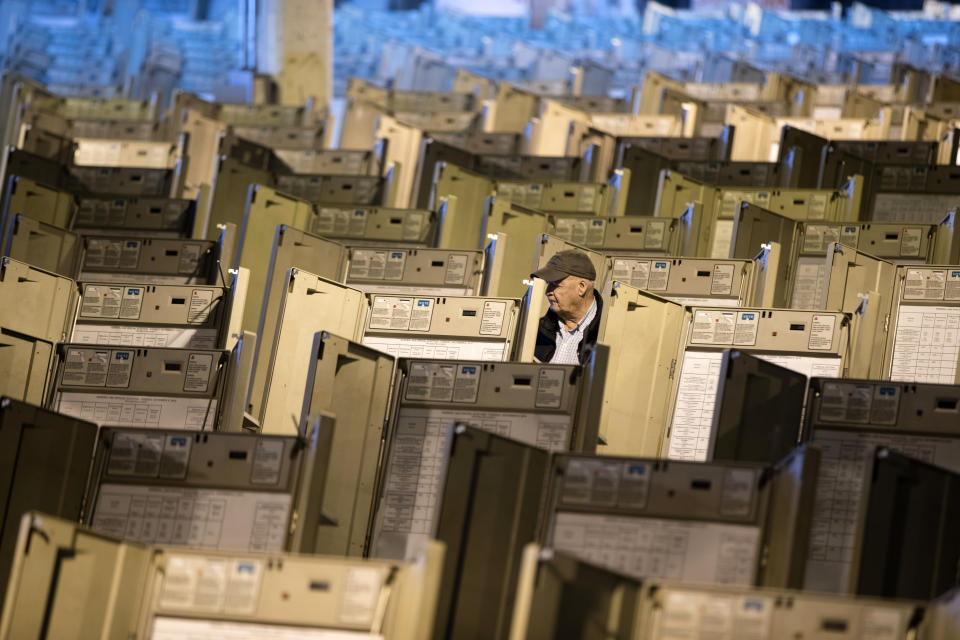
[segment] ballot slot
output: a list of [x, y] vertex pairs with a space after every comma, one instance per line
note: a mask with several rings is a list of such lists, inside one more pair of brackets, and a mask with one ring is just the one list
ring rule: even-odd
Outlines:
[[144, 580], [152, 550], [144, 545], [124, 541], [80, 525], [75, 521], [31, 510], [17, 523], [18, 533], [7, 598], [0, 623], [0, 638], [7, 640], [28, 637], [55, 637], [67, 640], [78, 640], [89, 635], [129, 637], [136, 635]]
[[439, 488], [438, 520], [436, 538], [445, 545], [448, 560], [443, 569], [436, 619], [433, 623], [433, 637], [466, 637], [507, 638], [517, 596], [524, 546], [535, 541], [539, 524], [540, 505], [546, 494], [550, 454], [548, 450], [461, 423], [456, 423], [445, 480]]
[[471, 296], [480, 294], [485, 257], [482, 251], [452, 251], [444, 249], [417, 248], [406, 245], [387, 247], [351, 245], [348, 251], [348, 260], [345, 283], [366, 292], [405, 294]]
[[[856, 640], [879, 635], [891, 638], [908, 637], [923, 615], [920, 603], [875, 598], [842, 596], [804, 591], [728, 585], [692, 585], [669, 581], [651, 581], [644, 583], [637, 607], [639, 622], [635, 628], [638, 637], [661, 640], [682, 635], [712, 633], [719, 640], [734, 640], [748, 634], [760, 640], [772, 640], [785, 634], [789, 637], [816, 637], [820, 635], [841, 640]], [[714, 620], [726, 620], [723, 627], [718, 628]]]
[[71, 279], [38, 269], [8, 257], [0, 258], [0, 335], [0, 373], [0, 394], [42, 406], [49, 396], [56, 359], [54, 346], [65, 340], [72, 326], [77, 307], [76, 283]]
[[[236, 639], [258, 637], [309, 640], [349, 638], [359, 640], [400, 640], [424, 637], [427, 621], [434, 616], [433, 604], [437, 596], [437, 576], [444, 551], [433, 543], [424, 558], [408, 563], [342, 557], [249, 553], [171, 548], [155, 549], [148, 567], [141, 630], [155, 640], [214, 637]], [[198, 572], [220, 578], [208, 586], [193, 579]]]
[[163, 238], [190, 238], [197, 212], [197, 201], [149, 195], [128, 195], [120, 193], [116, 195], [85, 195], [80, 197], [73, 229], [83, 235], [128, 235], [132, 234]]
[[435, 231], [434, 214], [428, 209], [403, 209], [373, 206], [369, 207], [327, 204], [317, 205], [316, 217], [308, 231], [325, 238], [348, 244], [371, 244], [384, 243], [388, 246], [393, 243], [404, 243], [409, 245], [425, 247], [432, 245]]
[[368, 293], [365, 300], [366, 308], [361, 343], [399, 358], [406, 357], [464, 360], [506, 361], [510, 359], [516, 338], [521, 300], [510, 298], [493, 298], [462, 296], [411, 296]]
[[643, 255], [654, 256], [679, 255], [680, 244], [682, 236], [679, 227], [683, 226], [682, 218], [666, 219], [646, 216], [600, 217], [592, 215], [557, 215], [552, 216], [552, 224], [548, 232], [571, 242], [601, 251], [623, 255]]
[[863, 519], [876, 448], [884, 447], [960, 473], [960, 424], [957, 413], [960, 397], [957, 387], [951, 385], [859, 380], [834, 380], [815, 378], [810, 381], [803, 439], [821, 450], [820, 470], [816, 484], [816, 506], [809, 527], [809, 550], [805, 559], [804, 588], [836, 592], [854, 592], [861, 565], [859, 555], [864, 537], [868, 537]]
[[118, 347], [67, 343], [58, 347], [58, 362], [51, 408], [61, 413], [107, 426], [127, 426], [212, 431], [217, 427], [221, 400], [227, 386], [231, 383], [227, 366], [229, 353], [225, 351], [144, 347]]
[[769, 498], [770, 482], [763, 465], [747, 463], [698, 463], [639, 458], [562, 454], [553, 456], [545, 523], [540, 542], [589, 562], [642, 579], [659, 578], [692, 582], [749, 585], [755, 580], [762, 551], [763, 526]]
[[358, 290], [295, 268], [287, 270], [286, 286], [283, 290], [273, 336], [261, 338], [248, 400], [248, 413], [260, 417], [260, 428], [262, 433], [296, 434], [302, 422], [303, 404], [311, 357], [305, 350], [312, 344], [314, 334], [322, 330], [353, 340], [360, 340], [367, 311], [364, 294]]
[[319, 527], [313, 552], [322, 554], [360, 556], [365, 554], [369, 539], [381, 445], [388, 419], [394, 378], [395, 358], [324, 330], [314, 334], [302, 414], [302, 420], [309, 422], [312, 416], [325, 412], [335, 416], [336, 426], [332, 439], [326, 483], [322, 499], [322, 512], [325, 519]]
[[524, 638], [528, 640], [546, 640], [567, 633], [569, 638], [586, 639], [597, 629], [601, 629], [608, 637], [630, 637], [637, 625], [642, 581], [623, 574], [622, 569], [613, 571], [579, 559], [570, 554], [534, 544], [524, 547], [518, 581], [516, 602], [510, 628], [510, 638]]
[[[596, 439], [584, 434], [592, 425], [591, 418], [598, 409], [596, 382], [604, 375], [581, 366], [525, 363], [493, 363], [461, 359], [456, 361], [401, 359], [399, 363], [385, 456], [382, 463], [371, 552], [376, 557], [401, 558], [416, 552], [425, 540], [435, 534], [454, 423], [460, 423], [549, 451], [592, 450]], [[605, 370], [599, 357], [596, 363], [601, 372]]]
[[215, 285], [223, 282], [229, 265], [220, 265], [220, 247], [213, 241], [158, 238], [139, 236], [102, 236], [87, 234], [83, 238], [84, 254], [79, 279], [84, 282], [133, 282], [144, 284]]
[[23, 515], [33, 509], [75, 521], [80, 519], [84, 488], [97, 437], [97, 425], [65, 416], [7, 397], [0, 398], [0, 524], [0, 601], [3, 597], [11, 570], [20, 522]]
[[672, 460], [702, 461], [710, 459], [716, 436], [714, 429], [718, 385], [720, 381], [724, 349], [736, 348], [808, 377], [841, 377], [847, 365], [847, 346], [850, 329], [850, 315], [839, 312], [820, 312], [742, 308], [738, 309], [693, 307], [687, 309], [684, 322], [684, 334], [676, 368], [679, 372], [670, 396], [672, 409], [667, 432], [661, 446], [661, 454]]
[[284, 550], [313, 552], [319, 519], [319, 503], [323, 493], [333, 418], [319, 418], [302, 437], [236, 433], [187, 433], [181, 430], [116, 428], [103, 427], [93, 463], [83, 522], [103, 533], [146, 544], [165, 544], [203, 548], [275, 552]]
[[856, 593], [891, 598], [931, 599], [956, 586], [956, 567], [960, 558], [960, 521], [956, 515], [959, 504], [960, 473], [916, 459], [912, 456], [881, 447], [875, 450], [872, 473], [869, 479], [863, 530], [870, 533], [861, 539], [859, 570]]
[[227, 307], [228, 290], [223, 287], [102, 282], [91, 283], [81, 282], [79, 286], [81, 300], [76, 322], [71, 333], [70, 342], [97, 345], [122, 345], [132, 347], [163, 347], [215, 349], [225, 347], [228, 316]]
[[83, 254], [83, 245], [79, 235], [64, 228], [48, 224], [21, 214], [12, 215], [5, 234], [0, 230], [0, 237], [4, 238], [4, 243], [0, 249], [4, 255], [42, 269], [73, 278], [77, 277]]
[[884, 377], [898, 381], [956, 384], [960, 357], [960, 268], [949, 266], [899, 266], [897, 272], [893, 306], [884, 360]]

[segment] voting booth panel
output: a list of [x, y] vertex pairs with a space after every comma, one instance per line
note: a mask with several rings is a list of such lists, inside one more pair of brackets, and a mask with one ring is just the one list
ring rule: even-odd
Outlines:
[[374, 245], [380, 243], [388, 245], [395, 243], [404, 243], [417, 246], [428, 246], [432, 245], [435, 232], [434, 215], [429, 209], [404, 209], [384, 207], [337, 205], [324, 203], [317, 206], [315, 218], [311, 227], [306, 229], [315, 234], [350, 245], [363, 244]]
[[111, 345], [123, 345], [131, 347], [165, 347], [207, 349], [225, 348], [230, 320], [230, 290], [223, 287], [197, 287], [189, 285], [138, 284], [105, 282], [96, 284], [80, 283], [80, 307], [69, 341], [80, 344]]
[[42, 406], [49, 395], [55, 363], [55, 345], [67, 339], [77, 308], [76, 284], [73, 280], [34, 268], [24, 263], [5, 257], [0, 260], [0, 342], [2, 346], [0, 364], [0, 394]]
[[48, 513], [76, 521], [80, 517], [85, 484], [97, 437], [96, 424], [71, 418], [8, 397], [0, 397], [0, 497], [0, 598], [5, 591], [14, 555], [20, 520], [28, 511], [41, 509]]
[[749, 203], [741, 202], [735, 212], [730, 253], [730, 258], [747, 259], [753, 258], [766, 247], [770, 249], [765, 281], [772, 280], [772, 286], [764, 285], [763, 295], [769, 300], [764, 306], [779, 308], [788, 308], [790, 276], [794, 269], [792, 257], [800, 223], [787, 217]]
[[552, 224], [548, 232], [571, 242], [598, 250], [621, 255], [651, 255], [655, 256], [678, 255], [689, 255], [681, 242], [683, 235], [680, 230], [682, 219], [664, 219], [646, 216], [602, 217], [591, 215], [558, 215], [552, 216]]
[[439, 220], [439, 228], [437, 238], [437, 247], [452, 249], [476, 249], [482, 246], [485, 237], [482, 233], [485, 218], [486, 200], [495, 191], [495, 183], [491, 180], [449, 163], [439, 163], [436, 169], [430, 207], [440, 211], [441, 205], [446, 204]]
[[[869, 560], [862, 556], [865, 538], [873, 537], [877, 529], [866, 530], [865, 518], [875, 464], [874, 453], [881, 446], [956, 472], [960, 467], [960, 431], [957, 420], [960, 393], [955, 386], [930, 384], [858, 380], [829, 380], [816, 378], [810, 381], [803, 439], [821, 450], [821, 468], [815, 485], [816, 505], [809, 527], [809, 550], [805, 562], [803, 588], [837, 592], [860, 592], [858, 577], [865, 563], [887, 564], [879, 555]], [[927, 518], [914, 518], [908, 522], [922, 531], [932, 520]], [[885, 491], [880, 493], [889, 502], [894, 494]], [[918, 547], [926, 552], [933, 548], [925, 544]], [[934, 594], [906, 596], [928, 598]]]
[[209, 431], [217, 428], [223, 396], [230, 383], [229, 351], [143, 347], [116, 347], [65, 343], [58, 346], [58, 359], [54, 390], [50, 407], [61, 413], [97, 423], [102, 426], [128, 426]]
[[71, 278], [77, 278], [83, 254], [83, 244], [79, 235], [61, 227], [50, 225], [20, 214], [11, 216], [6, 234], [0, 233], [0, 237], [5, 237], [4, 244], [0, 248], [3, 255], [34, 266], [41, 269], [64, 275]]
[[638, 606], [642, 582], [621, 572], [615, 572], [581, 560], [570, 554], [530, 543], [523, 549], [509, 640], [548, 640], [562, 635], [573, 640], [588, 640], [597, 636], [619, 640], [632, 638], [638, 623]]
[[230, 223], [235, 225], [238, 229], [242, 227], [247, 205], [251, 185], [273, 185], [274, 175], [264, 168], [251, 166], [231, 157], [220, 156], [218, 160], [212, 186], [212, 191], [206, 209], [202, 213], [203, 221], [192, 236], [215, 240], [218, 225]]
[[23, 176], [11, 175], [5, 186], [2, 221], [2, 228], [0, 234], [4, 234], [4, 243], [8, 242], [5, 235], [9, 230], [12, 216], [22, 215], [41, 223], [64, 228], [71, 228], [77, 214], [77, 203], [73, 194], [68, 191], [45, 185]]
[[662, 640], [684, 634], [711, 634], [719, 640], [729, 640], [749, 636], [764, 640], [787, 637], [814, 637], [827, 635], [838, 640], [864, 640], [875, 637], [906, 638], [923, 615], [921, 606], [914, 602], [885, 600], [876, 598], [850, 597], [775, 589], [754, 589], [738, 586], [692, 585], [663, 581], [644, 583], [638, 606], [640, 623], [634, 637]]
[[305, 390], [312, 355], [304, 351], [318, 331], [325, 331], [351, 339], [361, 339], [367, 310], [364, 294], [360, 291], [292, 267], [287, 273], [287, 285], [283, 290], [274, 337], [264, 337], [261, 343], [266, 347], [259, 351], [248, 403], [248, 412], [260, 418], [260, 432], [289, 435], [298, 433], [301, 426]]
[[449, 295], [462, 296], [480, 295], [486, 257], [482, 251], [453, 251], [445, 249], [415, 248], [405, 244], [393, 246], [351, 246], [348, 250], [348, 263], [346, 271], [346, 283], [365, 292]]
[[718, 382], [720, 381], [723, 349], [733, 347], [750, 352], [766, 360], [807, 376], [841, 377], [847, 368], [847, 350], [851, 316], [845, 313], [742, 308], [738, 309], [692, 307], [687, 310], [683, 323], [683, 334], [677, 355], [679, 372], [670, 394], [671, 409], [669, 427], [660, 450], [661, 455], [674, 460], [702, 461], [710, 459], [716, 436], [714, 429]]
[[332, 418], [319, 416], [302, 437], [235, 433], [194, 433], [153, 429], [103, 428], [91, 472], [84, 522], [104, 533], [148, 544], [164, 544], [217, 549], [312, 552], [322, 516], [320, 508], [334, 427]]
[[909, 381], [948, 384], [956, 384], [960, 357], [960, 269], [949, 266], [900, 266], [897, 270], [891, 317], [884, 360], [884, 377], [896, 381]]
[[158, 196], [141, 195], [115, 196], [84, 196], [79, 197], [78, 209], [72, 228], [83, 235], [123, 235], [134, 234], [162, 238], [188, 238], [195, 226], [198, 207], [204, 200], [188, 200]]
[[83, 240], [83, 260], [78, 279], [84, 282], [127, 282], [161, 284], [208, 285], [222, 284], [227, 271], [232, 265], [221, 264], [220, 246], [217, 242], [201, 240], [188, 240], [157, 238], [138, 236], [99, 236], [86, 234]]
[[434, 609], [443, 549], [434, 543], [416, 563], [406, 564], [331, 557], [154, 547], [121, 540], [36, 511], [23, 517], [13, 580], [17, 595], [6, 600], [0, 638], [51, 637], [80, 640], [93, 632], [102, 637], [148, 637], [158, 640], [189, 637], [278, 637], [304, 639], [321, 637], [380, 638], [387, 640], [427, 640]]
[[550, 478], [551, 487], [540, 542], [608, 569], [621, 571], [638, 579], [662, 578], [690, 582], [753, 585], [763, 552], [763, 532], [771, 483], [763, 466], [747, 463], [697, 463], [603, 456], [554, 455]]
[[512, 355], [517, 336], [520, 312], [520, 300], [509, 298], [493, 298], [462, 296], [396, 296], [367, 293], [362, 343], [397, 357], [415, 357], [460, 360], [508, 361]]
[[308, 375], [302, 415], [305, 422], [322, 412], [335, 416], [336, 426], [332, 438], [328, 469], [321, 510], [323, 516], [313, 552], [340, 555], [361, 556], [367, 552], [381, 446], [389, 416], [389, 407], [393, 386], [395, 360], [391, 356], [366, 347], [356, 342], [322, 331], [315, 334], [312, 347], [313, 358]]
[[598, 399], [601, 395], [606, 353], [602, 350], [590, 353], [591, 361], [584, 366], [519, 363], [490, 363], [477, 361], [401, 360], [399, 364], [388, 437], [381, 469], [371, 554], [377, 557], [401, 558], [413, 552], [435, 533], [455, 423], [461, 423], [548, 451], [592, 450], [596, 441], [595, 426]]

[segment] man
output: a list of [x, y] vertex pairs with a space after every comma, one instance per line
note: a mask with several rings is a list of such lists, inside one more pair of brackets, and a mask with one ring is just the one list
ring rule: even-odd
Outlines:
[[594, 288], [596, 271], [590, 259], [583, 253], [571, 250], [557, 252], [551, 257], [545, 266], [531, 275], [547, 281], [546, 295], [551, 307], [540, 320], [534, 351], [535, 358], [540, 361], [561, 364], [582, 364], [587, 346], [596, 344], [598, 335], [603, 301]]

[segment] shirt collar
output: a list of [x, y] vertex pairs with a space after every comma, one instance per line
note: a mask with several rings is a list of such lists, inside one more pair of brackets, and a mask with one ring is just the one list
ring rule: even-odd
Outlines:
[[584, 315], [573, 329], [567, 330], [564, 321], [558, 318], [558, 322], [560, 330], [568, 334], [574, 334], [581, 330], [582, 326], [589, 323], [592, 320], [596, 313], [597, 307], [597, 301], [595, 295], [592, 303], [586, 314]]

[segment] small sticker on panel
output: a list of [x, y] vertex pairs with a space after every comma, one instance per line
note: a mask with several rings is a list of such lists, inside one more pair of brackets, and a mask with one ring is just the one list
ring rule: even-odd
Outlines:
[[872, 408], [869, 419], [871, 424], [896, 425], [898, 418], [900, 398], [900, 387], [890, 384], [877, 384], [874, 388]]
[[646, 507], [649, 492], [650, 474], [650, 465], [642, 462], [626, 462], [622, 464], [618, 501], [618, 507], [641, 509]]
[[507, 303], [503, 301], [497, 301], [485, 300], [479, 333], [481, 335], [494, 335], [499, 336], [502, 332], [506, 314]]
[[263, 565], [262, 561], [249, 558], [230, 560], [228, 581], [223, 601], [223, 610], [224, 614], [243, 615], [253, 615], [256, 611], [258, 601], [263, 570]]
[[208, 390], [211, 372], [213, 364], [213, 354], [192, 353], [189, 355], [185, 375], [183, 391], [188, 392], [205, 392]]
[[639, 289], [647, 289], [649, 280], [650, 261], [635, 260], [629, 259], [615, 259], [614, 263], [612, 280], [616, 281], [623, 282]]
[[338, 615], [340, 622], [344, 624], [361, 625], [370, 625], [379, 600], [382, 583], [381, 573], [378, 569], [362, 567], [350, 567], [346, 571], [343, 596]]
[[473, 364], [462, 364], [457, 366], [453, 392], [452, 401], [464, 403], [472, 403], [476, 402], [478, 394], [480, 377], [480, 367]]
[[129, 386], [133, 362], [135, 356], [133, 350], [115, 350], [111, 352], [105, 383], [105, 387], [120, 388], [125, 388]]
[[726, 516], [750, 516], [755, 483], [756, 473], [753, 469], [726, 469], [724, 473], [723, 487], [721, 497], [720, 514]]
[[549, 369], [545, 368], [540, 370], [538, 377], [535, 406], [539, 408], [559, 408], [561, 404], [564, 385], [564, 370], [560, 369]]
[[191, 437], [187, 434], [175, 434], [166, 436], [162, 443], [162, 452], [159, 464], [158, 473], [159, 477], [173, 479], [185, 479], [187, 474], [191, 447]]
[[386, 256], [386, 261], [383, 273], [383, 279], [397, 281], [402, 280], [404, 275], [406, 259], [407, 255], [405, 251], [389, 251]]
[[119, 312], [119, 319], [139, 319], [141, 312], [145, 289], [142, 287], [135, 287], [125, 286], [123, 295]]
[[187, 318], [187, 322], [191, 324], [202, 324], [208, 320], [214, 306], [214, 291], [207, 289], [194, 289], [192, 292]]
[[205, 249], [204, 245], [198, 244], [185, 244], [181, 247], [178, 265], [178, 274], [192, 274], [196, 272], [199, 266], [200, 259]]
[[98, 351], [82, 349], [69, 349], [65, 359], [61, 382], [62, 386], [105, 386], [110, 355], [110, 351]]
[[908, 269], [905, 278], [902, 296], [904, 300], [944, 300], [946, 279], [947, 272], [943, 270], [921, 269]]
[[644, 249], [660, 249], [664, 248], [667, 223], [666, 221], [651, 221], [646, 224], [644, 239]]
[[951, 301], [960, 300], [960, 269], [949, 269], [947, 275], [945, 285], [944, 300], [950, 300]]
[[119, 317], [124, 288], [115, 286], [95, 285], [86, 285], [81, 304], [80, 317], [112, 318]]
[[405, 330], [409, 329], [413, 299], [384, 296], [375, 296], [369, 325], [370, 329], [382, 329]]
[[710, 293], [712, 295], [731, 295], [733, 283], [733, 278], [735, 271], [735, 266], [731, 265], [715, 264], [713, 270]]
[[348, 278], [353, 279], [367, 279], [378, 280], [383, 279], [386, 266], [386, 252], [382, 251], [357, 249], [352, 252], [349, 267]]
[[432, 363], [412, 362], [408, 374], [405, 397], [408, 400], [452, 401], [454, 386], [456, 375], [456, 365]]
[[706, 310], [697, 310], [694, 317], [691, 339], [691, 344], [733, 344], [738, 312], [732, 311]]
[[424, 224], [424, 214], [417, 212], [408, 212], [405, 216], [403, 222], [402, 235], [402, 239], [406, 241], [418, 241], [421, 237]]
[[666, 260], [653, 260], [651, 269], [648, 280], [647, 289], [651, 291], [663, 291], [667, 289], [670, 269], [670, 262]]
[[222, 609], [227, 581], [227, 560], [214, 560], [206, 556], [172, 555], [168, 557], [163, 575], [163, 581], [158, 598], [160, 608], [168, 610], [180, 610], [198, 612], [218, 612]]
[[434, 306], [434, 298], [417, 298], [414, 302], [411, 311], [409, 325], [409, 330], [414, 331], [429, 331], [431, 325]]
[[455, 284], [464, 284], [466, 281], [466, 274], [468, 262], [468, 256], [461, 254], [450, 254], [447, 259], [446, 263], [446, 267], [444, 275], [444, 284], [452, 285]]
[[904, 227], [901, 232], [900, 253], [901, 256], [919, 256], [921, 247], [922, 240], [924, 233], [923, 229], [918, 227]]
[[739, 346], [752, 346], [756, 344], [759, 326], [759, 313], [755, 311], [747, 311], [743, 312], [738, 312], [735, 329], [733, 344]]
[[276, 485], [279, 481], [284, 449], [284, 441], [279, 439], [262, 438], [257, 441], [254, 453], [250, 480], [251, 484], [263, 484]]
[[830, 350], [833, 346], [833, 336], [836, 323], [836, 316], [832, 315], [821, 315], [817, 314], [812, 316], [812, 319], [808, 341], [808, 348], [812, 350]]

